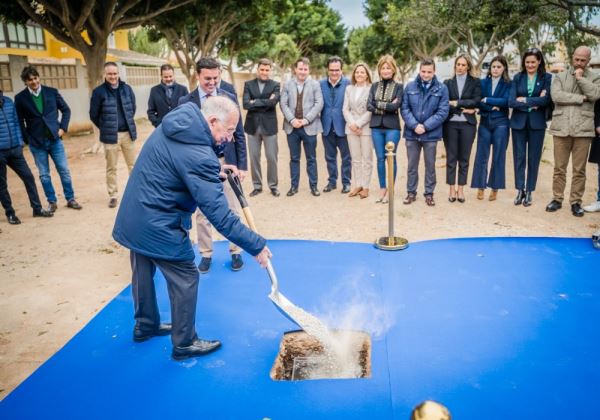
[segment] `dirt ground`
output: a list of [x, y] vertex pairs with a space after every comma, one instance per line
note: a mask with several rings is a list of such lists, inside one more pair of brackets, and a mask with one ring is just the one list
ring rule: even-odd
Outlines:
[[[23, 223], [17, 226], [9, 225], [4, 217], [0, 218], [0, 401], [77, 333], [112, 299], [128, 285], [130, 278], [128, 252], [113, 241], [111, 235], [116, 210], [107, 208], [108, 198], [105, 185], [105, 161], [102, 151], [96, 155], [82, 154], [94, 141], [93, 135], [65, 138], [76, 196], [84, 208], [80, 212], [66, 208], [57, 174], [53, 171], [53, 180], [61, 201], [54, 217], [50, 219], [33, 218], [23, 185], [9, 169], [9, 187], [17, 213]], [[544, 212], [544, 207], [551, 198], [552, 167], [553, 163], [551, 138], [547, 137], [534, 204], [529, 208], [513, 206], [512, 154], [509, 149], [507, 160], [507, 191], [500, 191], [498, 201], [476, 201], [475, 190], [466, 189], [466, 203], [448, 203], [442, 144], [438, 148], [436, 207], [427, 207], [422, 196], [409, 207], [401, 203], [406, 183], [406, 151], [403, 140], [399, 147], [399, 167], [396, 193], [395, 226], [396, 235], [406, 237], [410, 242], [442, 238], [493, 236], [540, 236], [589, 237], [600, 223], [600, 213], [587, 214], [582, 218], [574, 218], [567, 207], [553, 214]], [[289, 153], [284, 136], [280, 133], [279, 172], [281, 197], [276, 198], [265, 192], [249, 200], [259, 231], [269, 239], [305, 239], [372, 243], [376, 238], [387, 235], [388, 207], [375, 202], [375, 194], [364, 200], [341, 194], [339, 189], [316, 198], [310, 195], [303, 159], [299, 194], [290, 198], [284, 195], [289, 188]], [[594, 201], [596, 189], [596, 165], [589, 165], [587, 189], [583, 203]], [[317, 152], [319, 167], [319, 189], [327, 184], [323, 150], [320, 144]], [[139, 149], [152, 129], [148, 121], [140, 121], [140, 140], [136, 142]], [[122, 193], [127, 177], [126, 168], [121, 158], [119, 170], [119, 185]], [[38, 173], [27, 149], [25, 154], [36, 177]], [[371, 182], [372, 192], [378, 190], [375, 170]], [[243, 183], [247, 193], [252, 190], [249, 178]], [[43, 192], [38, 181], [38, 189], [43, 198]]]

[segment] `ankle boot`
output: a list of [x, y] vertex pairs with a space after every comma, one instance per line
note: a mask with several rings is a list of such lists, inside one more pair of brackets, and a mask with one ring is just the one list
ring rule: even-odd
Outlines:
[[518, 190], [517, 195], [514, 201], [514, 205], [520, 205], [522, 204], [526, 194], [525, 190]]
[[495, 190], [492, 190], [489, 196], [489, 201], [495, 201], [497, 198], [497, 192], [499, 191]]

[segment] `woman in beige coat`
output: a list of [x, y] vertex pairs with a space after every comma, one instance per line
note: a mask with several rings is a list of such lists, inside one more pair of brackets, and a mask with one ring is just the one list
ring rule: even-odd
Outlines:
[[348, 197], [359, 196], [363, 199], [368, 197], [373, 165], [372, 160], [373, 147], [369, 125], [371, 114], [367, 109], [367, 103], [370, 89], [372, 82], [370, 72], [366, 64], [360, 63], [355, 66], [351, 78], [351, 84], [346, 88], [343, 109], [343, 115], [346, 122], [346, 131], [352, 162], [352, 176], [353, 188]]

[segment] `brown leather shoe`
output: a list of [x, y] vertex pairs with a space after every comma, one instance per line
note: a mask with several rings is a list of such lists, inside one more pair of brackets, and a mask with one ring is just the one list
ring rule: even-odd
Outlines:
[[433, 195], [426, 195], [425, 197], [425, 201], [427, 205], [432, 207], [435, 206], [435, 202], [433, 198]]
[[362, 187], [359, 187], [355, 188], [350, 192], [348, 196], [351, 197], [357, 196], [362, 190]]
[[369, 189], [364, 188], [360, 191], [359, 195], [361, 199], [364, 199], [368, 197], [369, 195]]
[[495, 201], [497, 199], [497, 195], [498, 191], [496, 190], [492, 190], [489, 196], [489, 201]]
[[[479, 200], [483, 200], [484, 198], [484, 189], [478, 189], [477, 194], [477, 199]], [[490, 196], [491, 198], [491, 195]]]
[[408, 193], [404, 200], [403, 199], [403, 204], [408, 205], [416, 201], [416, 195], [411, 193]]
[[67, 207], [73, 209], [77, 210], [81, 210], [82, 208], [82, 206], [74, 199], [72, 199], [67, 202]]

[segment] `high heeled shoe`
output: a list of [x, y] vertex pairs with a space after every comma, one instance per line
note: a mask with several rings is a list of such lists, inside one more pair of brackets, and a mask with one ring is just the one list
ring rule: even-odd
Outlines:
[[518, 190], [517, 195], [514, 201], [514, 205], [520, 205], [522, 204], [526, 194], [525, 190]]
[[356, 187], [358, 188], [355, 188], [350, 192], [348, 196], [351, 197], [357, 196], [362, 190], [364, 188], [360, 187]]
[[379, 196], [379, 197], [376, 201], [376, 203], [380, 203], [385, 204], [387, 203], [388, 191], [386, 188], [384, 188], [380, 190], [380, 195], [383, 191], [383, 194]]

